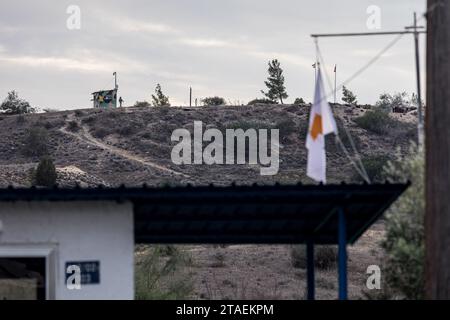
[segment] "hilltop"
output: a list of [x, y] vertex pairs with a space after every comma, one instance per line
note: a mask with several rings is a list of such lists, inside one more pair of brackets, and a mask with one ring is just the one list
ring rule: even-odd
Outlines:
[[[38, 164], [39, 157], [26, 155], [26, 140], [32, 128], [41, 128], [48, 141], [48, 152], [54, 160], [59, 172], [59, 184], [63, 186], [74, 186], [77, 182], [83, 186], [91, 186], [101, 184], [108, 186], [126, 185], [131, 186], [146, 184], [151, 185], [184, 184], [189, 183], [197, 185], [210, 184], [225, 185], [235, 182], [239, 184], [266, 183], [313, 183], [305, 175], [306, 157], [305, 141], [309, 111], [309, 106], [279, 105], [204, 107], [200, 108], [162, 107], [123, 108], [114, 110], [99, 110], [91, 109], [12, 116], [0, 115], [0, 186], [30, 186], [29, 171]], [[175, 129], [186, 128], [192, 132], [194, 121], [202, 121], [205, 128], [217, 128], [222, 131], [228, 128], [268, 128], [278, 128], [280, 132], [280, 172], [274, 176], [261, 176], [258, 165], [176, 165], [172, 163], [170, 155], [175, 142], [171, 142], [171, 134]], [[343, 128], [343, 124], [348, 129], [363, 160], [371, 168], [384, 159], [393, 158], [398, 149], [406, 150], [411, 139], [415, 139], [414, 115], [408, 114], [392, 114], [391, 118], [396, 119], [389, 132], [382, 134], [361, 128], [354, 120], [366, 112], [367, 108], [342, 105], [333, 106], [340, 130], [340, 135], [349, 152], [354, 155], [350, 142]], [[329, 137], [327, 142], [328, 182], [360, 181], [350, 161], [335, 143], [333, 137]]]

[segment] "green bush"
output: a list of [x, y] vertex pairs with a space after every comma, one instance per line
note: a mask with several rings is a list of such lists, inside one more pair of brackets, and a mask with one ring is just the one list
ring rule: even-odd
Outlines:
[[0, 104], [0, 110], [4, 111], [7, 114], [18, 114], [35, 113], [36, 109], [30, 106], [30, 105], [26, 100], [20, 99], [17, 92], [13, 90], [14, 91], [8, 92], [6, 99]]
[[271, 100], [269, 99], [263, 98], [261, 99], [255, 99], [250, 101], [247, 105], [266, 104], [278, 104], [278, 102]]
[[281, 120], [276, 123], [274, 127], [274, 129], [279, 129], [279, 134], [282, 142], [286, 143], [287, 141], [288, 143], [288, 137], [293, 133], [298, 132], [298, 129], [296, 123], [291, 119], [284, 119], [286, 120]]
[[152, 105], [149, 102], [145, 101], [137, 101], [134, 105], [134, 107], [149, 107]]
[[138, 127], [131, 124], [127, 124], [127, 125], [120, 127], [117, 129], [117, 133], [122, 136], [130, 136], [134, 134], [138, 131]]
[[28, 130], [25, 136], [23, 143], [22, 151], [25, 156], [36, 157], [40, 157], [48, 155], [48, 145], [49, 143], [48, 132], [45, 128], [37, 127], [33, 127]]
[[343, 96], [342, 100], [346, 103], [352, 105], [356, 105], [357, 103], [357, 99], [356, 95], [345, 86], [343, 86], [343, 88], [342, 92]]
[[193, 288], [192, 280], [190, 275], [186, 270], [191, 263], [190, 257], [187, 254], [176, 247], [171, 247], [170, 249], [157, 247], [148, 247], [137, 254], [135, 279], [136, 295], [136, 300], [174, 300], [187, 299], [192, 292]]
[[75, 121], [69, 121], [68, 126], [68, 130], [72, 132], [75, 132], [80, 130], [80, 128], [77, 122]]
[[406, 92], [402, 92], [400, 93], [396, 93], [393, 95], [386, 93], [380, 95], [379, 99], [376, 103], [376, 107], [386, 112], [392, 112], [396, 109], [401, 109], [406, 107], [410, 105], [410, 101], [408, 101], [407, 93]]
[[[361, 161], [364, 167], [371, 182], [383, 182], [384, 176], [384, 168], [388, 163], [390, 159], [387, 155], [376, 155], [372, 156], [368, 156], [362, 157]], [[362, 178], [356, 171], [354, 175], [354, 180], [363, 182]]]
[[[334, 246], [323, 245], [321, 246], [315, 246], [314, 259], [314, 263], [315, 267], [321, 270], [326, 270], [331, 269], [336, 267], [337, 261], [337, 248]], [[298, 268], [305, 269], [307, 266], [307, 254], [305, 245], [297, 245], [291, 247], [291, 263], [294, 268]]]
[[254, 129], [256, 130], [265, 129], [269, 130], [273, 128], [273, 126], [270, 122], [258, 120], [246, 120], [242, 119], [244, 120], [239, 120], [234, 122], [226, 123], [223, 129], [223, 133], [225, 133], [225, 129], [235, 129], [233, 130], [240, 129], [246, 131], [249, 129]]
[[304, 105], [306, 104], [303, 98], [296, 98], [294, 102], [294, 105]]
[[398, 122], [390, 117], [388, 113], [385, 112], [378, 108], [368, 111], [363, 115], [359, 117], [354, 120], [357, 125], [366, 130], [371, 131], [377, 134], [384, 134], [389, 133], [390, 129], [396, 126]]
[[111, 131], [103, 127], [97, 127], [92, 131], [92, 135], [96, 138], [102, 139], [111, 134]]
[[386, 240], [382, 243], [387, 255], [386, 269], [387, 281], [390, 287], [403, 295], [408, 299], [422, 299], [424, 296], [424, 266], [425, 260], [424, 237], [424, 216], [425, 206], [424, 183], [424, 174], [425, 168], [423, 151], [412, 145], [407, 156], [398, 156], [396, 161], [390, 162], [385, 169], [385, 173], [389, 181], [394, 182], [402, 182], [411, 181], [411, 185], [407, 191], [390, 208], [386, 215]]
[[48, 187], [52, 187], [57, 184], [56, 183], [57, 179], [57, 174], [55, 166], [52, 160], [48, 157], [43, 157], [45, 158], [42, 158], [37, 168], [34, 173], [34, 183], [38, 186]]
[[95, 123], [97, 119], [95, 115], [91, 115], [91, 116], [86, 117], [81, 120], [83, 124], [86, 124], [91, 125], [95, 124]]
[[216, 96], [212, 97], [207, 97], [201, 100], [204, 106], [215, 106], [226, 105], [226, 101], [224, 98]]

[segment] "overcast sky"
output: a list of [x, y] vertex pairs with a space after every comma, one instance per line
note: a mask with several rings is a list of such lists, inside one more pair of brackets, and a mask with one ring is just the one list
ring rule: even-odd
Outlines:
[[[314, 44], [309, 35], [313, 33], [385, 31], [402, 29], [412, 23], [413, 12], [425, 12], [426, 0], [317, 0], [313, 1], [299, 0], [148, 0], [122, 1], [0, 0], [0, 99], [4, 98], [7, 92], [14, 89], [34, 106], [42, 108], [68, 109], [92, 107], [90, 92], [114, 87], [113, 71], [118, 72], [119, 94], [129, 106], [136, 101], [149, 100], [156, 84], [161, 83], [163, 90], [170, 98], [172, 105], [187, 105], [189, 100], [189, 85], [194, 88], [194, 97], [220, 95], [232, 102], [246, 102], [261, 95], [267, 71], [267, 61], [276, 57], [280, 60], [285, 73], [289, 102], [300, 96], [310, 102], [313, 93], [314, 71], [311, 66], [315, 58]], [[361, 103], [374, 103], [381, 92], [415, 91], [415, 78], [413, 40], [408, 34], [369, 69], [349, 84]], [[325, 70], [332, 76], [334, 64], [338, 64], [338, 84], [349, 77], [392, 40], [391, 36], [369, 38], [353, 38], [321, 39], [319, 43], [326, 63]], [[371, 4], [381, 8], [381, 30], [369, 30], [366, 25], [369, 15], [366, 11]], [[81, 29], [67, 29], [67, 7], [77, 4], [81, 10]]]

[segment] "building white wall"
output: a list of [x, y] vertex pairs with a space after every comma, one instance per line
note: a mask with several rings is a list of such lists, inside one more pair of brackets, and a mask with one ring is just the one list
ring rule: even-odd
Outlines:
[[[54, 277], [54, 298], [59, 299], [134, 299], [134, 242], [133, 209], [131, 203], [101, 202], [18, 202], [16, 203], [0, 203], [0, 219], [2, 227], [0, 231], [0, 256], [6, 251], [10, 253], [15, 251], [19, 253], [28, 250], [33, 252], [33, 248], [45, 249], [52, 253], [50, 269], [50, 277]], [[100, 284], [82, 286], [81, 290], [68, 290], [65, 281], [65, 262], [82, 261], [100, 261]]]

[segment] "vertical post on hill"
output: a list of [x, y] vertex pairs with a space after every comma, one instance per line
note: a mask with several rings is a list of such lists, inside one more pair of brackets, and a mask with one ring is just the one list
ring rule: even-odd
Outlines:
[[425, 221], [426, 263], [425, 267], [426, 295], [427, 299], [450, 299], [450, 198], [448, 194], [450, 187], [450, 58], [450, 5], [449, 1], [428, 0], [429, 14], [428, 12], [427, 65], [426, 144], [426, 212]]
[[337, 102], [337, 65], [335, 65], [334, 70], [334, 104], [338, 103]]
[[117, 90], [118, 89], [117, 78], [117, 72], [114, 72], [113, 75], [115, 79], [115, 89]]
[[190, 97], [189, 102], [190, 100], [189, 105], [191, 108], [192, 106], [192, 87], [190, 87]]

